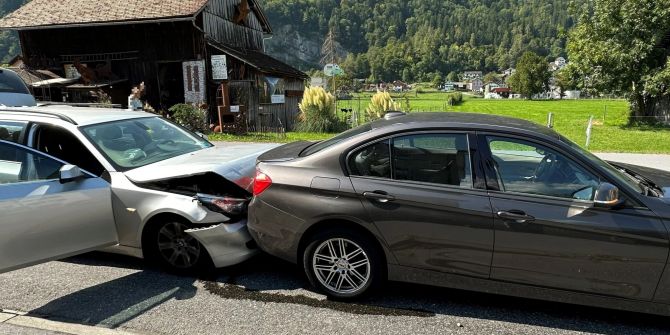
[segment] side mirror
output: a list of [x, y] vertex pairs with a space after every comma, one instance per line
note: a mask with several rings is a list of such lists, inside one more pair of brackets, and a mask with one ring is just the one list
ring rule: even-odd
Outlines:
[[601, 183], [596, 190], [594, 200], [595, 207], [600, 208], [614, 208], [619, 206], [623, 204], [623, 202], [620, 198], [619, 193], [619, 189], [615, 186], [609, 183]]
[[196, 132], [196, 136], [197, 135], [203, 139], [208, 141], [209, 140], [208, 136], [200, 132]]
[[64, 165], [60, 170], [59, 180], [61, 184], [72, 182], [80, 179], [84, 177], [84, 173], [80, 169], [80, 168], [74, 165]]

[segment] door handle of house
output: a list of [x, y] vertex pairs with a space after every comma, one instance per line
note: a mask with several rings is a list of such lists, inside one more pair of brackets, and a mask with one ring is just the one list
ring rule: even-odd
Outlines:
[[517, 223], [524, 223], [531, 222], [535, 220], [535, 217], [528, 215], [524, 212], [519, 210], [510, 210], [508, 211], [501, 211], [497, 212], [497, 216], [502, 219], [508, 221], [513, 221]]
[[371, 192], [364, 192], [363, 195], [365, 198], [376, 201], [382, 203], [386, 203], [391, 201], [395, 201], [397, 199], [393, 196], [388, 194], [388, 193], [381, 191], [375, 191]]

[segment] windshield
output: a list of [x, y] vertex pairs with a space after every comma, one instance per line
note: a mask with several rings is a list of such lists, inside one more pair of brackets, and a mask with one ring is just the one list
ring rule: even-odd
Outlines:
[[562, 141], [564, 142], [574, 149], [586, 156], [594, 163], [606, 170], [610, 172], [620, 183], [625, 184], [629, 186], [638, 192], [642, 194], [646, 194], [645, 188], [640, 185], [640, 183], [630, 176], [606, 162], [601, 159], [587, 150], [583, 149], [582, 147], [571, 141], [563, 137], [562, 136]]
[[118, 121], [102, 124], [98, 124], [82, 128], [85, 135], [108, 159], [118, 171], [125, 171], [140, 167], [213, 146], [211, 143], [184, 129], [159, 117], [144, 118]]
[[370, 123], [351, 129], [340, 134], [328, 140], [322, 141], [315, 144], [306, 148], [299, 156], [308, 156], [321, 151], [327, 148], [337, 144], [341, 142], [356, 136], [372, 130], [372, 127]]
[[0, 93], [9, 93], [30, 94], [30, 92], [23, 81], [18, 75], [13, 72], [6, 70], [0, 70]]

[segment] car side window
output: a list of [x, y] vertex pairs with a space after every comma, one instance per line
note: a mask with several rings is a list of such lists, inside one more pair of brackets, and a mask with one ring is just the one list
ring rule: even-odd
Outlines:
[[11, 121], [4, 121], [0, 120], [0, 140], [2, 140], [16, 143], [20, 143], [23, 139], [27, 126], [27, 122]]
[[36, 149], [52, 156], [79, 167], [97, 176], [101, 176], [105, 169], [95, 157], [83, 144], [79, 139], [67, 130], [59, 127], [47, 125], [41, 125], [38, 131], [36, 141]]
[[455, 186], [466, 188], [472, 188], [472, 175], [467, 134], [417, 134], [394, 138], [392, 147], [393, 169], [393, 177], [397, 180], [415, 181]]
[[390, 155], [389, 140], [380, 141], [358, 150], [351, 155], [348, 162], [352, 175], [360, 176], [386, 178], [391, 178]]
[[595, 191], [600, 183], [600, 179], [560, 153], [543, 146], [527, 141], [497, 137], [487, 137], [499, 182], [502, 191], [540, 195], [562, 198], [589, 201], [594, 199]]
[[5, 143], [0, 143], [0, 184], [11, 184], [44, 180], [49, 180], [58, 179], [63, 164], [53, 159], [33, 152], [27, 149]]

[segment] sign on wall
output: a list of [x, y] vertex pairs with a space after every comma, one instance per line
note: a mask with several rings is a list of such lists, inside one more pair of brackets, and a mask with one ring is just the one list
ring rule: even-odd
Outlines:
[[271, 95], [271, 103], [274, 104], [281, 104], [285, 103], [285, 95], [281, 94], [282, 95]]
[[184, 95], [185, 103], [202, 103], [206, 101], [205, 71], [205, 61], [188, 61], [183, 63]]
[[227, 71], [227, 62], [226, 55], [212, 55], [211, 58], [212, 72], [212, 76], [214, 80], [228, 80]]

